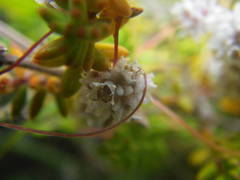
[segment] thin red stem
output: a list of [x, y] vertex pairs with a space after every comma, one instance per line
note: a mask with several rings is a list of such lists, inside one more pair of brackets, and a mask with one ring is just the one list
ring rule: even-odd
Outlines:
[[0, 71], [0, 75], [4, 74], [10, 71], [20, 64], [27, 56], [31, 54], [33, 50], [47, 38], [52, 32], [53, 31], [50, 31], [43, 36], [28, 49], [15, 63]]
[[114, 38], [114, 59], [113, 66], [115, 66], [118, 61], [118, 54], [119, 38], [119, 32], [122, 22], [122, 18], [117, 18], [115, 21], [116, 25], [115, 23]]
[[7, 123], [0, 123], [0, 126], [8, 128], [22, 131], [32, 133], [36, 133], [38, 134], [50, 136], [65, 137], [71, 138], [76, 137], [87, 137], [96, 136], [106, 132], [115, 128], [121, 124], [127, 121], [140, 107], [143, 102], [146, 95], [147, 89], [147, 79], [146, 74], [143, 74], [145, 85], [142, 96], [138, 104], [132, 112], [120, 121], [108, 127], [94, 131], [85, 132], [73, 134], [70, 134], [58, 132], [51, 132], [40, 130], [29, 128], [13, 124]]
[[231, 150], [227, 149], [220, 145], [219, 145], [215, 142], [207, 138], [206, 138], [199, 132], [190, 126], [177, 114], [162, 103], [161, 102], [159, 99], [159, 98], [156, 97], [152, 99], [153, 104], [157, 107], [164, 113], [172, 119], [174, 120], [181, 125], [192, 134], [192, 136], [196, 137], [198, 139], [203, 142], [214, 150], [218, 152], [226, 153], [227, 154], [236, 156], [240, 156], [240, 152], [238, 151]]

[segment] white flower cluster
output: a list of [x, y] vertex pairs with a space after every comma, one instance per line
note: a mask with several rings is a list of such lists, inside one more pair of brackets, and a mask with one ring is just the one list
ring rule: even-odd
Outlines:
[[[105, 72], [101, 72], [91, 71], [84, 76], [81, 80], [82, 85], [75, 101], [74, 112], [78, 117], [82, 118], [87, 121], [88, 125], [93, 126], [106, 126], [119, 121], [123, 119], [131, 113], [137, 107], [140, 102], [143, 95], [145, 86], [144, 73], [142, 69], [135, 63], [129, 64], [126, 59], [120, 59], [114, 68]], [[150, 79], [153, 76], [149, 76], [147, 79], [149, 87], [153, 87], [155, 86]]]
[[184, 31], [184, 35], [190, 35], [194, 37], [194, 38], [198, 38], [203, 35], [207, 34], [211, 35], [209, 42], [209, 48], [215, 52], [218, 59], [222, 59], [228, 57], [230, 57], [240, 50], [240, 3], [236, 3], [235, 7], [231, 10], [224, 7], [218, 4], [216, 0], [183, 0], [183, 1], [176, 3], [172, 10], [173, 14], [176, 16], [182, 27]]
[[224, 7], [215, 0], [184, 0], [177, 3], [173, 8], [173, 12], [177, 17], [185, 33], [185, 35], [189, 34], [194, 37], [198, 37], [205, 34], [211, 35], [208, 42], [208, 46], [214, 53], [214, 59], [212, 60], [213, 66], [211, 66], [211, 63], [207, 65], [211, 73], [212, 71], [217, 79], [218, 87], [220, 94], [225, 94], [236, 96], [240, 96], [240, 29], [240, 3], [236, 3], [232, 9], [228, 9]]
[[225, 95], [223, 96], [240, 97], [240, 39], [240, 3], [236, 3], [233, 10], [229, 10], [224, 14], [225, 18], [219, 19], [219, 23], [216, 23], [212, 29], [212, 36], [209, 42], [209, 48], [215, 52], [215, 61], [220, 60], [221, 65], [216, 81], [218, 87], [217, 91], [220, 96]]
[[212, 32], [212, 37], [209, 44], [211, 49], [215, 51], [218, 58], [234, 58], [235, 54], [240, 51], [240, 3], [237, 3], [234, 8], [233, 10], [229, 10], [223, 14], [224, 18], [214, 17], [219, 20], [218, 21], [216, 20], [216, 23], [212, 25], [212, 29], [211, 34]]
[[172, 9], [172, 12], [180, 23], [182, 27], [185, 31], [185, 35], [189, 34], [194, 37], [197, 38], [210, 30], [215, 23], [220, 19], [224, 18], [225, 13], [227, 10], [221, 6], [217, 4], [216, 0], [184, 0], [176, 3]]

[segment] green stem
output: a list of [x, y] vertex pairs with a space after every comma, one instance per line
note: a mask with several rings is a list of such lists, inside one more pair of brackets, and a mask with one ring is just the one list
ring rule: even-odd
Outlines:
[[[53, 69], [47, 68], [40, 66], [28, 61], [26, 61], [21, 63], [17, 66], [20, 67], [25, 68], [31, 70], [31, 71], [35, 71], [43, 73], [54, 76], [59, 77], [63, 74], [63, 71], [59, 69]], [[0, 63], [2, 63], [4, 65], [13, 65], [16, 61], [18, 57], [13, 56], [9, 54], [2, 56], [0, 56]]]

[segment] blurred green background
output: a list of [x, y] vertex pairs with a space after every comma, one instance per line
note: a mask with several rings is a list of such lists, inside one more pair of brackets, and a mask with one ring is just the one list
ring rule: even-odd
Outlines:
[[[173, 121], [164, 115], [155, 107], [149, 103], [143, 106], [141, 110], [147, 122], [136, 122], [132, 121], [123, 125], [104, 136], [93, 138], [84, 138], [70, 139], [33, 135], [0, 128], [0, 179], [7, 180], [39, 180], [46, 179], [69, 180], [92, 179], [131, 180], [159, 179], [166, 180], [221, 179], [232, 180], [237, 176], [232, 176], [232, 171], [240, 173], [235, 164], [236, 159], [222, 159], [218, 154], [213, 152]], [[154, 81], [159, 87], [153, 91], [160, 96], [162, 100], [182, 116], [191, 125], [200, 129], [206, 124], [197, 117], [194, 111], [194, 101], [190, 96], [191, 92], [183, 82], [183, 69], [189, 68], [189, 71], [194, 71], [192, 75], [193, 79], [199, 76], [198, 60], [202, 55], [201, 43], [196, 43], [191, 39], [183, 39], [175, 36], [175, 31], [171, 24], [172, 19], [169, 13], [169, 9], [174, 1], [164, 0], [132, 1], [145, 9], [145, 13], [129, 22], [120, 33], [120, 44], [128, 48], [132, 59], [137, 59], [147, 72], [153, 72], [155, 76]], [[0, 0], [0, 19], [8, 24], [32, 40], [36, 40], [48, 30], [47, 26], [37, 13], [39, 5], [33, 0]], [[57, 130], [72, 132], [77, 122], [69, 118], [64, 119], [58, 115], [55, 105], [50, 98], [49, 103], [45, 103], [44, 110], [32, 125], [40, 129]], [[224, 165], [219, 170], [217, 165], [220, 161]], [[108, 38], [106, 42], [113, 42], [113, 38]], [[8, 41], [6, 37], [1, 37], [4, 41]], [[196, 59], [193, 64], [192, 59]]]

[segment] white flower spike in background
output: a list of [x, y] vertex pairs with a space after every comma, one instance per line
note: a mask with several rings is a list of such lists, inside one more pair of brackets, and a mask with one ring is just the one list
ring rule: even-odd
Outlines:
[[240, 3], [237, 3], [232, 11], [230, 9], [228, 13], [226, 13], [222, 15], [228, 18], [221, 18], [218, 23], [214, 24], [214, 26], [212, 29], [212, 37], [209, 42], [210, 48], [216, 52], [216, 56], [219, 58], [228, 58], [234, 55], [234, 52], [239, 51], [240, 49]]
[[217, 4], [218, 3], [214, 0], [183, 0], [183, 1], [176, 3], [174, 7], [172, 8], [172, 12], [180, 23], [182, 28], [184, 29], [183, 35], [190, 35], [197, 39], [198, 38], [202, 35], [209, 31], [218, 19], [225, 15], [226, 9]]

